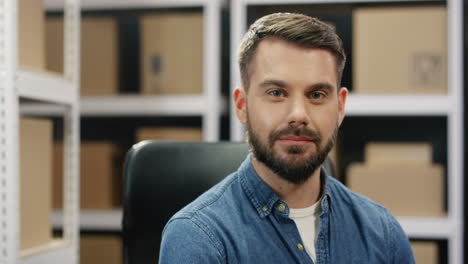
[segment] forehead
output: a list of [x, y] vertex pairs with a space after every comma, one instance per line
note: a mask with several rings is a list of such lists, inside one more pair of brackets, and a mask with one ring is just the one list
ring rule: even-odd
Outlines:
[[336, 62], [334, 57], [329, 51], [324, 49], [303, 47], [281, 39], [275, 38], [266, 38], [259, 42], [255, 56], [252, 61], [251, 76], [251, 82], [256, 78], [282, 78], [294, 80], [299, 78], [303, 81], [316, 82], [328, 82], [335, 85], [337, 79]]

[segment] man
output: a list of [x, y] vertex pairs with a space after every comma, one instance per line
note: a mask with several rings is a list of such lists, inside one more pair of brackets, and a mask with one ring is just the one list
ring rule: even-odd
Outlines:
[[386, 209], [364, 197], [354, 193], [330, 176], [320, 167], [334, 143], [338, 128], [344, 118], [347, 89], [340, 86], [345, 59], [342, 43], [332, 27], [314, 18], [298, 14], [276, 13], [257, 20], [246, 33], [240, 47], [239, 62], [243, 88], [236, 89], [233, 94], [237, 118], [246, 126], [251, 152], [239, 169], [179, 212], [169, 221], [164, 230], [160, 253], [160, 263], [378, 263], [415, 263], [408, 239], [395, 219]]

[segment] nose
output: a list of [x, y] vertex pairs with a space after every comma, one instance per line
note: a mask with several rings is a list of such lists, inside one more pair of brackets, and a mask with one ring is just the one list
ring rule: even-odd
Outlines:
[[310, 121], [307, 109], [307, 103], [304, 99], [300, 98], [296, 98], [295, 100], [291, 100], [290, 103], [290, 109], [288, 117], [288, 125], [292, 127], [308, 126], [306, 125], [308, 125]]

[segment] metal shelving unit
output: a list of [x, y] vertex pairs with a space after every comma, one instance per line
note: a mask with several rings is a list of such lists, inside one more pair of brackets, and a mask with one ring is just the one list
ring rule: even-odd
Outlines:
[[[219, 141], [220, 115], [222, 110], [223, 100], [220, 94], [220, 78], [221, 74], [220, 55], [220, 32], [221, 10], [224, 0], [138, 0], [134, 1], [124, 0], [81, 0], [81, 10], [91, 10], [96, 11], [101, 10], [163, 8], [201, 7], [203, 11], [204, 42], [203, 51], [203, 91], [202, 95], [186, 96], [120, 96], [99, 98], [95, 97], [82, 97], [82, 115], [91, 116], [176, 116], [180, 115], [197, 116], [202, 116], [202, 132], [204, 141]], [[60, 10], [64, 7], [61, 0], [45, 0], [47, 11]], [[45, 112], [50, 111], [54, 112], [58, 110], [41, 108], [37, 110]], [[37, 108], [31, 107], [29, 113]]]
[[[78, 206], [79, 194], [79, 67], [80, 8], [78, 0], [65, 0], [65, 51], [64, 58], [65, 72], [64, 76], [58, 76], [42, 72], [25, 71], [18, 68], [17, 30], [18, 18], [18, 2], [2, 0], [0, 4], [0, 198], [0, 235], [1, 239], [0, 248], [0, 262], [9, 264], [18, 263], [79, 263], [79, 233], [78, 224], [79, 210]], [[60, 104], [64, 106], [62, 113], [64, 120], [64, 139], [65, 143], [64, 164], [64, 199], [63, 238], [37, 248], [20, 251], [19, 246], [20, 222], [19, 205], [19, 125], [20, 111], [23, 106], [19, 99], [39, 100], [52, 104]]]
[[[173, 8], [202, 7], [204, 16], [203, 81], [203, 94], [197, 95], [178, 95], [150, 96], [144, 95], [92, 96], [82, 97], [80, 101], [80, 116], [114, 117], [145, 116], [202, 116], [202, 122], [203, 140], [208, 141], [219, 141], [220, 114], [227, 112], [228, 104], [226, 99], [221, 96], [220, 92], [221, 60], [221, 32], [220, 26], [222, 6], [226, 4], [226, 0], [114, 0], [81, 0], [81, 10], [89, 10], [96, 11], [100, 10]], [[121, 230], [122, 209], [113, 210], [80, 210], [80, 228], [84, 230], [117, 231]], [[25, 106], [20, 109], [21, 113], [40, 116], [58, 116], [63, 110], [63, 106], [34, 103]], [[57, 210], [52, 213], [53, 228], [61, 229], [63, 225], [63, 211]], [[63, 10], [63, 2], [59, 0], [45, 0], [46, 9], [50, 11]]]
[[[448, 59], [448, 94], [444, 95], [357, 95], [351, 94], [348, 98], [346, 109], [346, 116], [447, 116], [447, 122], [448, 152], [447, 175], [447, 187], [448, 207], [447, 216], [439, 218], [423, 217], [399, 217], [398, 219], [406, 233], [412, 238], [435, 239], [443, 239], [448, 241], [448, 256], [451, 263], [463, 263], [463, 175], [463, 141], [463, 45], [463, 5], [462, 0], [446, 0], [448, 19], [447, 23]], [[237, 48], [243, 34], [247, 28], [247, 9], [248, 5], [315, 4], [338, 4], [411, 2], [406, 0], [335, 0], [331, 1], [323, 0], [294, 0], [290, 1], [278, 0], [232, 0], [231, 8], [231, 92], [241, 84], [236, 60]], [[244, 136], [243, 128], [234, 115], [234, 107], [231, 101], [231, 141], [242, 141]], [[438, 2], [431, 0], [410, 1], [413, 2]]]

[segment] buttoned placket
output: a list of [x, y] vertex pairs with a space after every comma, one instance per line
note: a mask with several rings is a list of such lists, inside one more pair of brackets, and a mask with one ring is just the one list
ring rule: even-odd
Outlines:
[[319, 217], [320, 227], [316, 242], [316, 264], [328, 264], [329, 262], [328, 248], [327, 244], [328, 238], [328, 233], [327, 231], [329, 227], [329, 205], [328, 201], [329, 195], [325, 194], [320, 204], [321, 208], [321, 212]]
[[279, 200], [275, 207], [270, 216], [278, 221], [273, 221], [280, 234], [281, 234], [289, 247], [291, 252], [293, 252], [297, 259], [298, 263], [313, 263], [312, 259], [307, 253], [299, 232], [295, 223], [292, 219], [289, 218], [289, 208], [284, 201]]

